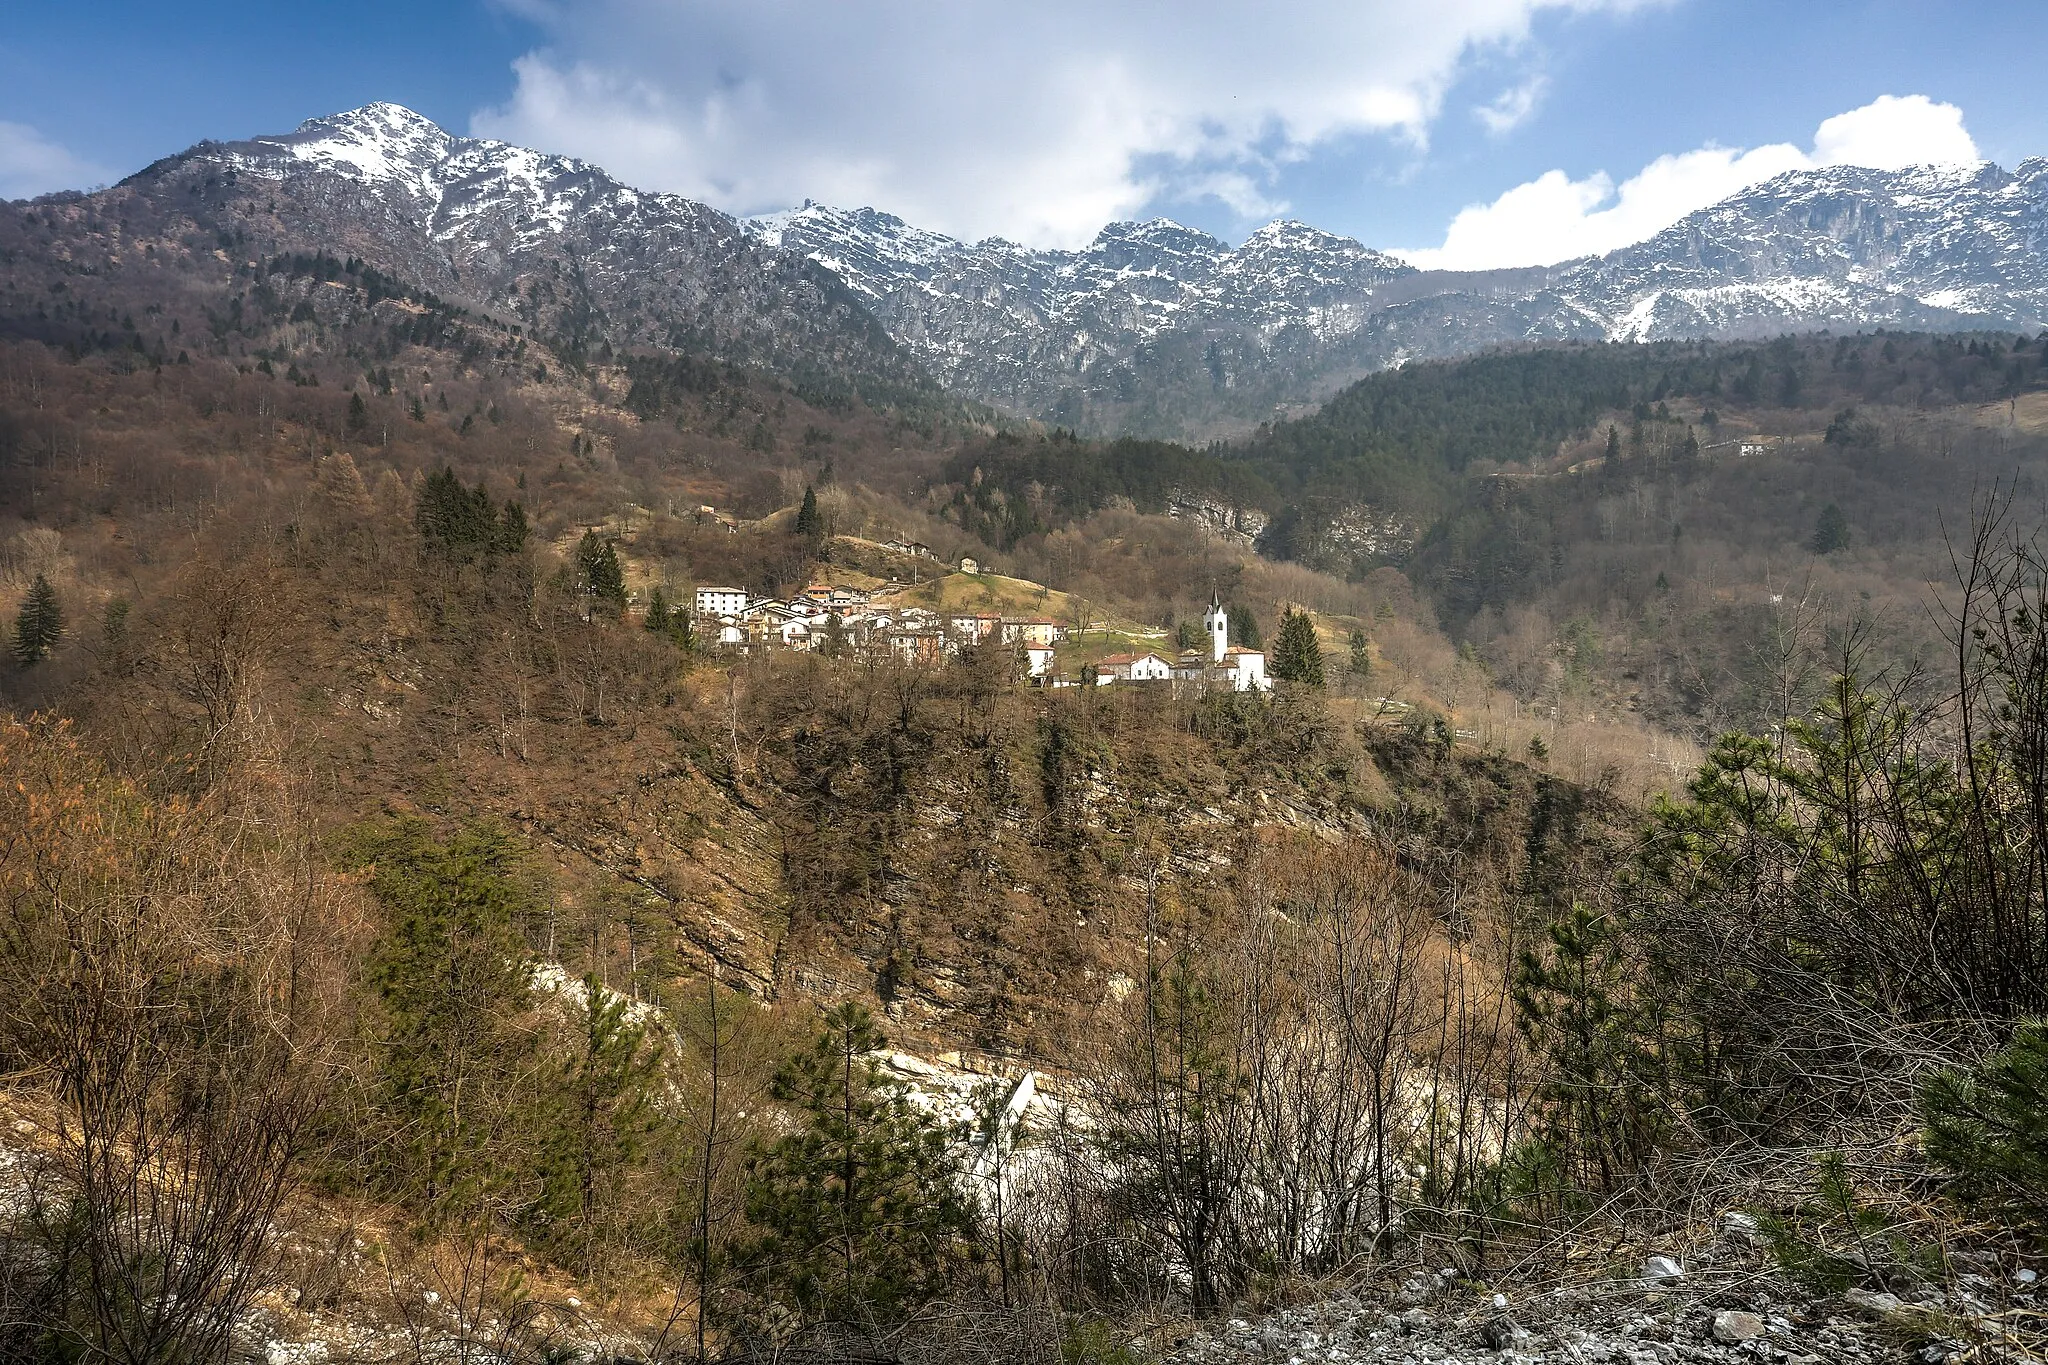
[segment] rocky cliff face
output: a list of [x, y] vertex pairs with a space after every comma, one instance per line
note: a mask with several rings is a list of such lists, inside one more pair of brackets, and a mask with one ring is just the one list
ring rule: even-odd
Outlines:
[[2031, 159], [2012, 173], [1995, 165], [1920, 167], [1893, 172], [1847, 167], [1788, 173], [1692, 215], [1648, 240], [1566, 270], [1555, 286], [1555, 294], [1597, 321], [1609, 339], [1628, 340], [1704, 336], [1746, 337], [1825, 327], [1890, 326], [1942, 330], [1977, 327], [2038, 328], [2048, 319], [2048, 160]]

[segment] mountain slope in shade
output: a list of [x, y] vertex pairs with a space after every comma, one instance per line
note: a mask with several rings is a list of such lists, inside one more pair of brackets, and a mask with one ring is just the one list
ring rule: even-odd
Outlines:
[[[137, 266], [123, 239], [220, 238], [220, 265], [294, 252], [357, 257], [413, 287], [522, 325], [566, 355], [603, 356], [618, 350], [670, 349], [765, 369], [821, 386], [863, 388], [870, 396], [939, 395], [939, 391], [834, 275], [800, 255], [768, 246], [725, 214], [683, 197], [634, 191], [591, 164], [487, 140], [458, 137], [396, 104], [377, 104], [308, 121], [290, 134], [195, 146], [95, 195], [58, 197], [81, 236], [53, 245], [99, 272]], [[201, 250], [194, 269], [209, 270]]]

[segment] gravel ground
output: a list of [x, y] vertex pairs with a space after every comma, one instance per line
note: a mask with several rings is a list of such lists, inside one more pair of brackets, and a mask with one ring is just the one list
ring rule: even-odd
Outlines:
[[1635, 1273], [1546, 1287], [1481, 1286], [1447, 1271], [1417, 1271], [1397, 1283], [1337, 1295], [1315, 1304], [1205, 1325], [1163, 1354], [1174, 1365], [1477, 1365], [1679, 1365], [1683, 1362], [1741, 1362], [1745, 1365], [1984, 1365], [2047, 1360], [2048, 1312], [2037, 1311], [2032, 1280], [1969, 1274], [1949, 1285], [1907, 1288], [1900, 1294], [1861, 1290], [1816, 1298], [1772, 1275], [1753, 1251], [1724, 1246], [1699, 1257], [1693, 1266], [1646, 1264]]

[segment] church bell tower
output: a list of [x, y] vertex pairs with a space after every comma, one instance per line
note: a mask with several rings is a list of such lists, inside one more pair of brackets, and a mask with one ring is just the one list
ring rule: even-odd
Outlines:
[[1228, 647], [1228, 616], [1218, 593], [1212, 591], [1212, 601], [1204, 619], [1204, 624], [1210, 639], [1212, 664], [1221, 663]]

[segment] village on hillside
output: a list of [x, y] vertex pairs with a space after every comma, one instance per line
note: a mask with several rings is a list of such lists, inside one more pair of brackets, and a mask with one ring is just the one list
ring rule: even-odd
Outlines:
[[[1228, 611], [1215, 594], [1203, 621], [1207, 647], [1166, 654], [1150, 651], [1128, 651], [1075, 660], [1071, 671], [1060, 668], [1061, 646], [1078, 632], [1053, 617], [977, 610], [945, 610], [911, 601], [903, 584], [865, 588], [817, 582], [787, 599], [757, 596], [740, 587], [697, 585], [690, 606], [693, 634], [707, 647], [738, 655], [782, 651], [867, 652], [893, 656], [911, 665], [938, 665], [966, 650], [995, 643], [1015, 650], [1021, 678], [1042, 687], [1127, 683], [1226, 687], [1239, 692], [1262, 692], [1270, 688], [1263, 651], [1229, 643]], [[960, 573], [976, 575], [982, 567], [971, 558], [960, 561]], [[890, 543], [890, 549], [929, 557], [928, 549]]]

